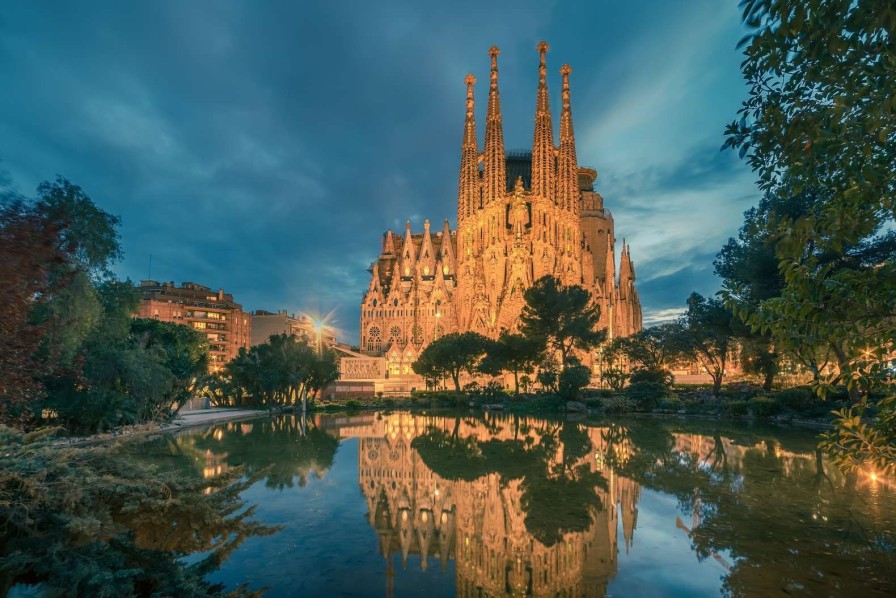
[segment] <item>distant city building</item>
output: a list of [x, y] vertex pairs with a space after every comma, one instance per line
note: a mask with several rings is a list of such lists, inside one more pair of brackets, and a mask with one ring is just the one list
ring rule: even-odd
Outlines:
[[[279, 334], [294, 335], [301, 338], [305, 338], [309, 344], [316, 343], [317, 330], [313, 318], [303, 314], [298, 315], [294, 314], [290, 315], [286, 310], [278, 310], [276, 313], [264, 310], [256, 310], [252, 315], [251, 343], [252, 347], [267, 342], [270, 336]], [[334, 346], [337, 342], [336, 336], [332, 334], [332, 329], [324, 326], [321, 331], [322, 335], [321, 341], [327, 346]]]
[[[524, 303], [523, 293], [539, 278], [550, 274], [566, 285], [580, 285], [589, 290], [600, 309], [600, 327], [607, 330], [609, 338], [629, 335], [642, 329], [642, 316], [630, 247], [623, 240], [617, 261], [614, 218], [593, 186], [598, 172], [578, 164], [572, 123], [568, 64], [561, 67], [562, 83], [559, 146], [555, 145], [546, 79], [546, 43], [538, 44], [539, 66], [533, 145], [531, 151], [505, 152], [498, 86], [498, 48], [492, 48], [484, 149], [479, 148], [474, 118], [473, 75], [467, 75], [466, 115], [461, 151], [456, 230], [451, 230], [447, 220], [435, 231], [426, 219], [422, 233], [413, 233], [408, 221], [403, 236], [386, 230], [377, 260], [371, 264], [369, 286], [361, 301], [360, 349], [372, 358], [385, 358], [389, 377], [412, 376], [411, 365], [426, 345], [449, 332], [475, 331], [494, 338], [504, 329], [516, 330]], [[596, 355], [589, 355], [583, 360], [597, 372]], [[355, 363], [356, 377], [363, 377], [362, 367]]]
[[209, 372], [217, 372], [238, 353], [240, 347], [250, 347], [251, 315], [243, 311], [242, 306], [234, 301], [233, 296], [220, 289], [216, 292], [209, 287], [191, 282], [184, 282], [177, 288], [173, 281], [160, 283], [152, 280], [144, 280], [139, 283], [142, 297], [137, 316], [182, 324], [205, 334], [208, 338], [210, 354]]

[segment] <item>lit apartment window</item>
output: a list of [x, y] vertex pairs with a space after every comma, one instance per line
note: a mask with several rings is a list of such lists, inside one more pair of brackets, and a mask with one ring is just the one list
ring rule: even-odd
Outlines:
[[193, 327], [198, 330], [202, 330], [206, 329], [207, 325], [205, 322], [193, 322]]

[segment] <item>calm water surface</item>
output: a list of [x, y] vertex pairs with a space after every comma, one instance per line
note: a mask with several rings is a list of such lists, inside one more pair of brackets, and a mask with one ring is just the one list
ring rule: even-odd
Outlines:
[[844, 476], [819, 455], [812, 432], [715, 422], [642, 418], [574, 422], [510, 416], [436, 416], [397, 412], [342, 416], [315, 416], [303, 422], [293, 417], [230, 423], [128, 446], [135, 458], [210, 476], [240, 465], [248, 476], [263, 471], [263, 478], [242, 494], [262, 522], [284, 526], [277, 535], [247, 539], [211, 578], [228, 586], [268, 587], [267, 596], [549, 596], [852, 595], [896, 594], [896, 488], [868, 475]]

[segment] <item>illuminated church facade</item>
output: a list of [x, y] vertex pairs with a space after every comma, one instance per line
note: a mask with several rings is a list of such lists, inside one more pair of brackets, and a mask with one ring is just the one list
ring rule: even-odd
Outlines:
[[385, 357], [387, 376], [411, 375], [410, 367], [426, 344], [450, 332], [474, 331], [496, 338], [502, 329], [515, 330], [524, 303], [523, 294], [540, 276], [553, 275], [566, 285], [580, 285], [590, 290], [601, 312], [600, 327], [606, 328], [610, 337], [625, 336], [642, 329], [642, 317], [630, 248], [623, 242], [617, 263], [614, 218], [595, 189], [596, 170], [578, 165], [570, 99], [569, 65], [561, 67], [562, 83], [559, 146], [555, 144], [546, 75], [547, 42], [538, 44], [539, 63], [534, 136], [531, 152], [505, 152], [498, 80], [498, 47], [492, 47], [484, 149], [477, 146], [473, 74], [466, 77], [466, 113], [461, 150], [456, 230], [451, 230], [447, 220], [436, 230], [427, 219], [421, 232], [413, 232], [408, 221], [402, 234], [386, 231], [378, 259], [370, 267], [371, 278], [361, 304], [360, 349], [367, 355]]

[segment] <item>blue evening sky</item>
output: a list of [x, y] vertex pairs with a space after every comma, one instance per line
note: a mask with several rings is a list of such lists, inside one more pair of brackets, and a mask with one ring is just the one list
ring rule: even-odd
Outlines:
[[248, 309], [326, 312], [333, 309], [344, 339], [357, 343], [359, 303], [386, 227], [401, 231], [408, 217], [417, 231], [427, 217], [438, 227], [448, 217], [454, 226], [466, 72], [477, 75], [477, 119], [480, 138], [484, 130], [489, 45], [498, 44], [506, 148], [531, 147], [537, 73], [536, 43], [543, 38], [551, 44], [548, 60], [552, 108], [559, 113], [559, 66], [571, 63], [572, 105], [580, 163], [598, 169], [597, 187], [616, 219], [618, 237], [631, 243], [647, 323], [675, 314], [693, 289], [708, 295], [718, 288], [711, 261], [725, 240], [736, 233], [744, 210], [759, 200], [751, 171], [730, 151], [720, 152], [725, 124], [733, 119], [745, 92], [735, 45], [743, 34], [736, 0], [539, 1], [483, 2], [414, 0], [298, 2], [249, 0], [112, 2], [38, 2], [5, 2], [0, 9], [0, 185], [30, 196], [38, 183], [59, 174], [82, 186], [100, 207], [121, 217], [124, 257], [116, 272], [135, 281], [147, 277], [151, 254], [153, 279], [193, 281], [230, 292]]

